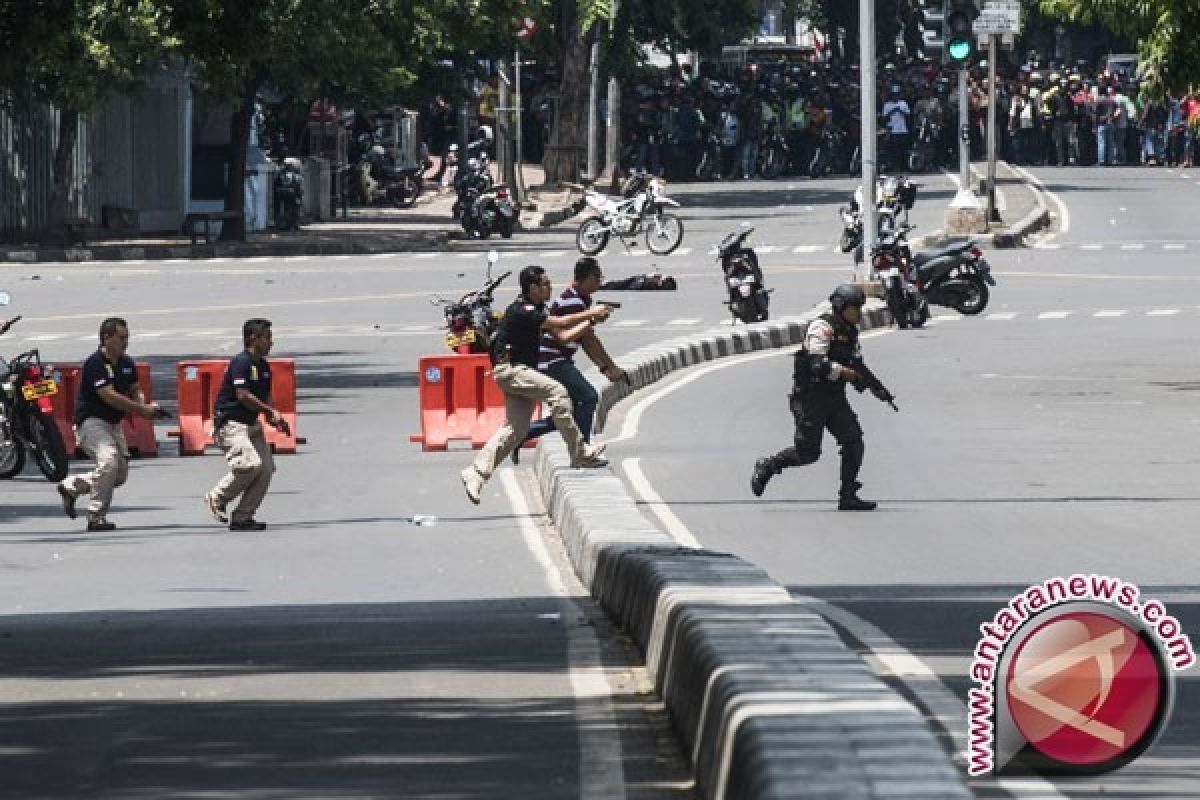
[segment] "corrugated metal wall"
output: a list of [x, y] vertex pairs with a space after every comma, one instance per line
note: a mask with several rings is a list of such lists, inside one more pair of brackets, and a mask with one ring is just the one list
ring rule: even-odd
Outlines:
[[[53, 189], [53, 167], [58, 138], [59, 112], [54, 107], [4, 98], [0, 102], [0, 242], [35, 241], [46, 227]], [[99, 223], [100, 202], [92, 155], [92, 122], [81, 116], [76, 145], [73, 152], [73, 179], [71, 191], [71, 215], [87, 217]]]

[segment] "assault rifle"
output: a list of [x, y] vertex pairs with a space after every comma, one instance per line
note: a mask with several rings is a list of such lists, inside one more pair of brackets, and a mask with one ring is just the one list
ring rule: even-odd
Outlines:
[[891, 406], [894, 411], [900, 412], [895, 403], [895, 396], [884, 385], [876, 375], [867, 367], [862, 359], [858, 357], [850, 366], [860, 375], [860, 381], [855, 384], [855, 388], [860, 392], [868, 389], [879, 394], [881, 400]]

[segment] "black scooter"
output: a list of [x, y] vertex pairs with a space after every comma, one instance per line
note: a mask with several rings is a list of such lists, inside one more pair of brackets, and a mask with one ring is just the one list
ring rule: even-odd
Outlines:
[[756, 254], [753, 249], [745, 246], [745, 241], [755, 228], [748, 228], [730, 233], [717, 247], [717, 258], [721, 265], [729, 298], [725, 303], [732, 313], [735, 322], [751, 323], [765, 321], [769, 318], [770, 291], [765, 288], [763, 274]]

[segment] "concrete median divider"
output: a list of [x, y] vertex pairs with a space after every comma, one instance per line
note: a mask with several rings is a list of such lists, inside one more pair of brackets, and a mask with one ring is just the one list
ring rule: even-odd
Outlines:
[[[649, 673], [667, 709], [684, 752], [691, 758], [699, 797], [714, 800], [784, 798], [916, 798], [928, 800], [971, 798], [962, 776], [917, 709], [875, 675], [818, 613], [796, 600], [761, 568], [732, 555], [711, 551], [677, 539], [647, 519], [620, 479], [610, 472], [574, 470], [559, 437], [543, 437], [534, 464], [539, 487], [577, 574], [603, 609], [642, 648]], [[807, 322], [820, 310], [801, 318], [734, 329], [711, 331], [648, 346], [618, 359], [631, 380], [601, 389], [598, 428], [616, 403], [682, 368], [733, 355], [797, 345]], [[883, 305], [872, 302], [864, 315], [864, 330], [890, 324]]]

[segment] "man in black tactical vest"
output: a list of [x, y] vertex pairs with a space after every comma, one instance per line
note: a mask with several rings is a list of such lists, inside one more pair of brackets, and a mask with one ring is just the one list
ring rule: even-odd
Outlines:
[[865, 450], [862, 428], [846, 396], [846, 385], [851, 384], [860, 392], [869, 389], [882, 401], [891, 403], [894, 398], [862, 362], [858, 328], [866, 298], [862, 288], [846, 284], [838, 287], [830, 297], [831, 311], [816, 318], [809, 324], [802, 347], [795, 355], [794, 386], [789, 400], [796, 424], [794, 446], [756, 462], [750, 486], [756, 497], [762, 495], [769, 480], [786, 468], [811, 464], [819, 460], [824, 429], [828, 429], [841, 447], [841, 485], [838, 508], [844, 511], [872, 511], [877, 505], [856, 495], [861, 485], [857, 480]]

